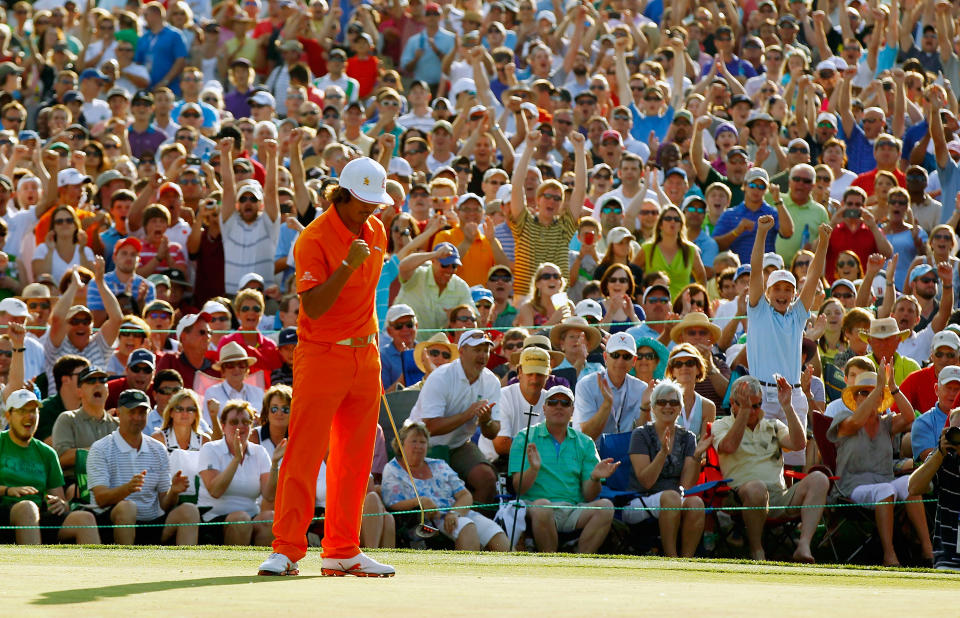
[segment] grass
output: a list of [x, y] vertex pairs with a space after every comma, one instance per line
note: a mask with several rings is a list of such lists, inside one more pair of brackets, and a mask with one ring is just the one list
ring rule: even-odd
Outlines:
[[7, 616], [46, 615], [80, 611], [87, 615], [245, 616], [335, 613], [352, 616], [391, 615], [406, 616], [549, 615], [554, 616], [672, 614], [687, 612], [713, 616], [939, 614], [954, 605], [960, 574], [915, 570], [805, 566], [739, 561], [675, 560], [659, 558], [515, 554], [503, 555], [450, 552], [374, 551], [374, 556], [397, 567], [398, 575], [392, 579], [319, 578], [319, 554], [313, 553], [301, 563], [301, 577], [267, 578], [252, 576], [267, 550], [218, 548], [23, 547], [5, 546], [0, 554], [0, 605]]

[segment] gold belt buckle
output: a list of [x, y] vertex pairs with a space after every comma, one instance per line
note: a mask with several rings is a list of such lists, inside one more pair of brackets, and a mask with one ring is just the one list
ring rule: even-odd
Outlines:
[[339, 341], [337, 344], [357, 348], [364, 347], [370, 344], [373, 340], [374, 334], [366, 337], [360, 338], [350, 338]]

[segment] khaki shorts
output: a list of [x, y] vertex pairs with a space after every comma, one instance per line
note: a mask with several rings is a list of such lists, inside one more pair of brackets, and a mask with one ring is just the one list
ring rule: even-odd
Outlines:
[[[800, 483], [796, 482], [785, 490], [775, 486], [773, 487], [768, 486], [768, 505], [771, 507], [784, 507], [789, 506], [794, 495]], [[727, 495], [723, 502], [723, 506], [744, 506], [735, 491], [731, 491]], [[772, 517], [776, 517], [783, 513], [790, 511], [791, 509], [778, 508], [768, 513]]]
[[467, 442], [460, 446], [450, 450], [450, 466], [465, 483], [471, 470], [478, 464], [490, 464], [477, 445], [468, 440]]
[[[548, 505], [543, 505], [552, 512], [558, 533], [567, 533], [574, 532], [577, 528], [577, 524], [582, 511], [578, 506], [583, 506], [565, 502], [552, 502]], [[527, 508], [531, 509], [542, 508], [532, 502], [527, 502]]]

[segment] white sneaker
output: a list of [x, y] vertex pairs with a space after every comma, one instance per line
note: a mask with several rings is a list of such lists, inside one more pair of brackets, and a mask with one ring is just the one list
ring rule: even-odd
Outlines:
[[362, 577], [391, 577], [395, 575], [395, 569], [391, 566], [379, 563], [363, 553], [347, 559], [329, 558], [322, 558], [322, 576], [339, 576], [352, 575]]
[[267, 560], [260, 565], [258, 575], [263, 576], [295, 576], [299, 574], [298, 563], [290, 561], [288, 557], [280, 553], [273, 553]]

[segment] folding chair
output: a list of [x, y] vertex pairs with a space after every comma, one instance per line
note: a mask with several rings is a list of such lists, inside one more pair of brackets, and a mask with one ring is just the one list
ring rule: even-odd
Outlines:
[[74, 472], [76, 480], [76, 493], [73, 502], [81, 506], [89, 506], [91, 501], [90, 496], [86, 463], [88, 454], [88, 449], [83, 449], [77, 448], [74, 466]]
[[[840, 508], [828, 508], [823, 516], [825, 531], [817, 549], [829, 548], [836, 563], [850, 563], [877, 538], [874, 514], [870, 509], [857, 506], [844, 506]], [[815, 441], [820, 452], [822, 462], [832, 482], [840, 477], [832, 475], [836, 468], [837, 449], [835, 444], [827, 438], [827, 433], [834, 419], [812, 409], [810, 415]], [[838, 549], [838, 542], [842, 532], [851, 528], [858, 539], [856, 548], [842, 559]], [[831, 491], [829, 504], [849, 505], [854, 503], [835, 491]]]
[[[657, 520], [652, 518], [636, 524], [623, 523], [624, 506], [628, 506], [633, 499], [639, 496], [639, 492], [629, 489], [633, 474], [629, 451], [632, 431], [618, 433], [602, 434], [596, 442], [600, 459], [611, 458], [621, 463], [614, 473], [604, 481], [598, 498], [607, 498], [619, 509], [615, 511], [615, 527], [621, 529], [620, 547], [614, 549], [619, 553], [628, 553], [642, 555], [649, 553], [653, 549], [659, 549], [659, 526]], [[617, 533], [612, 527], [610, 537]]]

